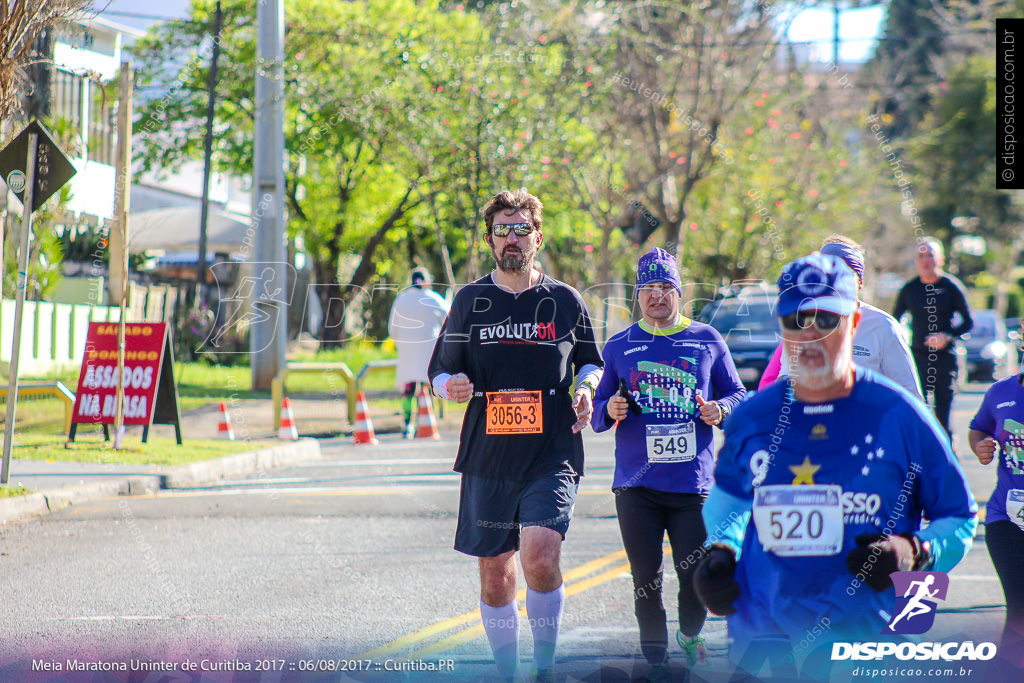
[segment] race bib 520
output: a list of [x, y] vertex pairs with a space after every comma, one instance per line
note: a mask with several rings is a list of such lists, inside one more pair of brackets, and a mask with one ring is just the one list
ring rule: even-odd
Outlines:
[[769, 485], [756, 488], [753, 509], [753, 516], [759, 540], [765, 550], [782, 557], [799, 556], [821, 556], [837, 554], [842, 549], [844, 529], [842, 506], [842, 487], [837, 485]]
[[538, 434], [543, 431], [543, 419], [541, 399], [542, 391], [509, 391], [505, 392], [487, 392], [486, 425], [486, 435], [505, 435]]

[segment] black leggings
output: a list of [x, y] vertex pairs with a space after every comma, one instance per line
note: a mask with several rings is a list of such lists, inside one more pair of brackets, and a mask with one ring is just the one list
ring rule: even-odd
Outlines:
[[680, 630], [687, 636], [697, 635], [702, 629], [707, 613], [693, 589], [692, 575], [703, 554], [706, 533], [701, 512], [706, 495], [664, 492], [640, 487], [615, 489], [617, 514], [624, 546], [631, 566], [634, 588], [635, 612], [639, 626], [642, 652], [650, 664], [658, 664], [666, 661], [667, 635], [666, 614], [662, 599], [663, 567], [663, 539], [667, 530], [679, 584], [678, 607]]
[[1006, 621], [1002, 636], [1002, 643], [999, 649], [1000, 656], [1019, 668], [1024, 666], [1024, 531], [1008, 520], [1000, 520], [985, 524], [985, 531], [987, 548], [1002, 585], [1006, 606]]

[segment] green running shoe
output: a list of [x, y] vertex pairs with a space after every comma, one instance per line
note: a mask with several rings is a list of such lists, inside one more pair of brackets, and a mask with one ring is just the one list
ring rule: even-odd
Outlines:
[[699, 635], [689, 637], [684, 635], [681, 631], [677, 631], [677, 641], [687, 659], [688, 667], [701, 666], [706, 665], [706, 647], [704, 638]]

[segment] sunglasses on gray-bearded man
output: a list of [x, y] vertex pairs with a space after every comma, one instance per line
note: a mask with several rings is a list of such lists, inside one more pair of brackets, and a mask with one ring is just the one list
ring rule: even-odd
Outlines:
[[844, 316], [826, 311], [807, 310], [780, 317], [781, 327], [788, 331], [800, 331], [805, 330], [812, 326], [820, 332], [831, 332], [838, 328]]

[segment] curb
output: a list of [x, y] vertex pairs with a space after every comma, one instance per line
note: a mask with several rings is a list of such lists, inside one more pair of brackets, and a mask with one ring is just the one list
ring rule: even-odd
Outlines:
[[182, 488], [204, 483], [210, 483], [228, 477], [256, 473], [283, 466], [317, 459], [321, 456], [320, 442], [315, 439], [304, 438], [293, 443], [170, 468], [159, 474], [131, 476], [37, 492], [22, 496], [0, 499], [0, 525], [27, 517], [44, 515], [75, 504], [103, 498], [149, 494], [162, 489]]
[[212, 460], [198, 462], [169, 469], [161, 477], [161, 488], [167, 489], [188, 487], [196, 484], [205, 483], [232, 476], [252, 473], [315, 459], [320, 457], [320, 442], [315, 439], [305, 438], [288, 445], [282, 445], [256, 451], [236, 454]]

